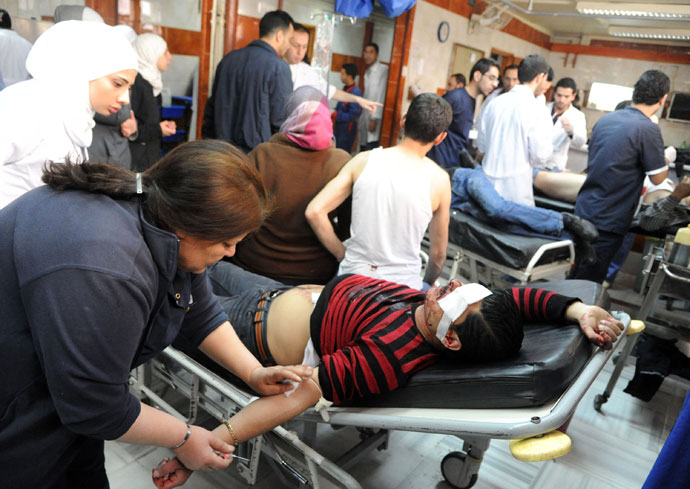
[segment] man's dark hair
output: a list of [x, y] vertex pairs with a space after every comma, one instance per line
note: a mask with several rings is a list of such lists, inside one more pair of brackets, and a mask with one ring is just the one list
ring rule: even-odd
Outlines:
[[503, 71], [503, 75], [505, 76], [506, 72], [511, 69], [516, 69], [520, 68], [517, 66], [519, 65], [513, 64], [506, 66]]
[[310, 33], [308, 29], [303, 25], [302, 24], [293, 22], [293, 28], [294, 32], [304, 32], [308, 34], [309, 35]]
[[379, 47], [377, 43], [371, 42], [365, 46], [365, 48], [370, 46], [374, 48], [374, 49], [378, 56], [379, 52]]
[[541, 56], [536, 54], [532, 54], [523, 59], [520, 63], [518, 69], [518, 78], [521, 84], [528, 83], [535, 79], [536, 76], [543, 73], [548, 73], [550, 69], [548, 62]]
[[470, 72], [470, 78], [469, 76], [470, 81], [474, 81], [474, 73], [478, 71], [483, 75], [487, 73], [491, 67], [496, 67], [500, 72], [500, 65], [494, 60], [490, 58], [482, 58], [474, 64]]
[[618, 103], [615, 108], [614, 111], [622, 110], [632, 105], [632, 100], [625, 100]]
[[572, 90], [573, 94], [577, 92], [577, 87], [575, 82], [572, 78], [566, 77], [561, 79], [556, 83], [555, 90], [559, 88], [569, 88]]
[[405, 123], [405, 135], [411, 139], [424, 144], [433, 142], [438, 135], [447, 130], [452, 120], [452, 109], [449, 103], [441, 97], [435, 94], [429, 93], [423, 93], [414, 98], [407, 112]]
[[547, 81], [552, 82], [555, 76], [555, 73], [552, 67], [549, 66], [549, 68], [547, 74]]
[[451, 330], [456, 332], [461, 343], [461, 348], [458, 352], [444, 349], [444, 356], [456, 361], [494, 361], [507, 359], [517, 354], [521, 346], [524, 334], [521, 314], [510, 292], [505, 290], [493, 290], [491, 295], [484, 299], [478, 312], [468, 314], [463, 323], [451, 325]]
[[358, 69], [355, 63], [346, 63], [342, 65], [342, 69], [346, 72], [347, 75], [351, 76], [354, 80], [358, 74]]
[[637, 81], [634, 86], [633, 96], [632, 100], [634, 104], [654, 105], [660, 101], [660, 99], [670, 91], [670, 79], [666, 74], [658, 70], [648, 70], [643, 73]]
[[464, 75], [460, 73], [456, 73], [456, 74], [451, 75], [451, 78], [455, 78], [455, 80], [457, 84], [462, 84], [464, 87], [466, 84], [466, 80]]
[[280, 10], [275, 10], [267, 13], [261, 18], [259, 25], [259, 37], [262, 38], [271, 35], [277, 30], [285, 30], [289, 29], [290, 25], [294, 25], [294, 22], [292, 18], [287, 12]]
[[0, 28], [5, 29], [11, 29], [11, 18], [9, 14], [6, 10], [2, 9], [0, 9]]

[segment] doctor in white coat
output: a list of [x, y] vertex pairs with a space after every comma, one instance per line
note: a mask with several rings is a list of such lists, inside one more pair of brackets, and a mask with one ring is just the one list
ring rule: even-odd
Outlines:
[[[388, 67], [378, 61], [379, 48], [376, 43], [369, 43], [364, 49], [363, 54], [363, 58], [367, 66], [364, 76], [364, 98], [384, 104], [388, 77]], [[383, 107], [379, 106], [373, 114], [367, 111], [363, 111], [358, 124], [360, 150], [363, 151], [375, 148], [380, 146], [380, 141], [381, 121], [383, 113]]]
[[555, 85], [554, 102], [547, 104], [553, 123], [552, 139], [553, 153], [544, 166], [548, 169], [561, 171], [566, 169], [569, 149], [571, 145], [578, 148], [585, 144], [587, 140], [586, 118], [582, 112], [572, 105], [576, 95], [577, 89], [575, 81], [571, 78], [563, 78]]

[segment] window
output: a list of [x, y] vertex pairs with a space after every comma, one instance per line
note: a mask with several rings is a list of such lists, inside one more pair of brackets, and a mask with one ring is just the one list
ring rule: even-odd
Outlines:
[[619, 85], [597, 82], [593, 82], [589, 93], [586, 108], [607, 111], [613, 111], [619, 103], [632, 99], [633, 88]]

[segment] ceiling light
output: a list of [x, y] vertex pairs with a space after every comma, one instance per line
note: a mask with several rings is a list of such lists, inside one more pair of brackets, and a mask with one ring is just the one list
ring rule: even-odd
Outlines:
[[626, 17], [641, 18], [659, 20], [677, 20], [690, 19], [690, 6], [686, 5], [658, 4], [613, 3], [609, 2], [576, 2], [576, 10], [582, 14], [603, 17]]
[[643, 39], [678, 40], [690, 40], [690, 29], [673, 29], [651, 28], [616, 26], [610, 26], [608, 29], [608, 33], [613, 36], [620, 37], [627, 37]]

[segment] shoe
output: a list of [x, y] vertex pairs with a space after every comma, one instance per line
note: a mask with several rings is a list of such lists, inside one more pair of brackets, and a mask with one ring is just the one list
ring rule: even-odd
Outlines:
[[589, 242], [594, 241], [598, 238], [598, 232], [595, 226], [589, 221], [570, 213], [562, 212], [564, 229], [585, 241]]

